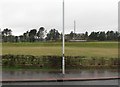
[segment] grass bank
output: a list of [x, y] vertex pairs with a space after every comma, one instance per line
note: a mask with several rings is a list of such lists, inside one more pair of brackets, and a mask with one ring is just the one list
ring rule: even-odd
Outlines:
[[[92, 56], [97, 57], [109, 57], [107, 58], [116, 57], [114, 58], [118, 57], [118, 42], [66, 42], [65, 45], [65, 56], [79, 56], [94, 57]], [[51, 55], [61, 56], [62, 54], [62, 42], [40, 42], [30, 43], [26, 42], [24, 43], [3, 43], [2, 46], [2, 53], [3, 55], [7, 54], [22, 55], [30, 55], [28, 54], [36, 56]]]

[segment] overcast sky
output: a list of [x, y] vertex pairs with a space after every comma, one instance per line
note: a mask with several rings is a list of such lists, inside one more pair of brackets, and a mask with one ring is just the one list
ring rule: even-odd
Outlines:
[[[28, 30], [34, 29], [38, 29], [43, 26], [48, 31], [53, 28], [57, 29], [60, 32], [62, 32], [62, 0], [0, 0], [0, 27], [3, 31], [4, 28], [9, 28], [13, 30], [13, 34], [16, 35], [20, 35], [27, 31]], [[74, 20], [76, 20], [76, 31], [77, 33], [81, 33], [87, 31], [89, 32], [94, 31], [102, 31], [113, 30], [117, 31], [118, 29], [118, 1], [120, 0], [65, 0], [65, 33], [70, 33], [73, 29]]]

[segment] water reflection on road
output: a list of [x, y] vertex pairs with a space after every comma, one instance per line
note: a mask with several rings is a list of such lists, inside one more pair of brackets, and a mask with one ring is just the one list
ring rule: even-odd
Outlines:
[[[59, 71], [47, 71], [33, 70], [20, 70], [14, 71], [10, 70], [12, 71], [8, 70], [10, 71], [2, 71], [2, 78], [5, 79], [35, 79], [50, 78], [60, 78], [61, 76], [61, 72]], [[118, 70], [116, 69], [106, 69], [108, 70], [102, 69], [104, 70], [70, 70], [66, 71], [65, 78], [87, 78], [106, 77], [118, 76]]]
[[[95, 81], [68, 81], [68, 82], [21, 82], [21, 83], [17, 83], [17, 82], [16, 83], [3, 83], [3, 85], [28, 85], [24, 87], [29, 87], [29, 85], [112, 85], [114, 87], [113, 85], [117, 85], [117, 86], [115, 86], [115, 87], [118, 87], [119, 84], [118, 84], [118, 80], [95, 80]], [[82, 86], [79, 86], [82, 87]], [[109, 87], [109, 86], [106, 86]], [[64, 86], [63, 86], [64, 87]], [[84, 86], [83, 86], [84, 87]], [[91, 86], [90, 87], [91, 87]], [[95, 86], [94, 86], [95, 87]], [[100, 87], [101, 87], [101, 86]], [[104, 87], [104, 86], [103, 86]]]
[[[2, 71], [2, 78], [5, 79], [37, 79], [52, 78], [61, 78], [61, 72], [59, 71], [51, 71], [47, 72], [49, 71], [32, 70], [20, 70], [14, 71], [10, 70], [12, 71]], [[102, 70], [72, 70], [66, 71], [65, 78], [90, 78], [105, 77], [111, 77], [118, 76], [118, 70], [116, 69], [109, 69], [105, 70], [106, 69]], [[3, 85], [118, 85], [118, 81], [117, 79], [115, 80], [97, 80], [93, 81], [95, 80], [91, 81], [72, 81], [68, 82], [70, 81], [66, 82], [26, 82], [16, 83], [18, 82], [12, 83], [3, 83]]]

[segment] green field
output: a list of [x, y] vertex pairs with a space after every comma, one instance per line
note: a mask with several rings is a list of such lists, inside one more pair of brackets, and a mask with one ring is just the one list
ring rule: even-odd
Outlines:
[[[65, 56], [79, 56], [96, 57], [118, 57], [118, 42], [66, 42], [65, 45]], [[33, 55], [37, 56], [46, 55], [62, 55], [62, 42], [39, 42], [31, 43], [25, 42], [27, 43], [3, 43], [2, 46], [2, 52], [3, 56], [5, 54], [13, 54], [18, 55], [16, 54], [23, 55]]]

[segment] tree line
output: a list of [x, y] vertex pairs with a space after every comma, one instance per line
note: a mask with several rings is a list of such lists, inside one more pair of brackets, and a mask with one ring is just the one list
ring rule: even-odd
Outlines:
[[[33, 42], [48, 41], [62, 41], [62, 33], [61, 33], [56, 29], [51, 29], [48, 33], [47, 31], [44, 27], [40, 27], [37, 32], [37, 29], [31, 29], [30, 31], [26, 31], [26, 32], [19, 36], [16, 36], [12, 34], [12, 29], [7, 28], [3, 29], [3, 31], [1, 33], [2, 38], [2, 42]], [[65, 39], [66, 41], [75, 40], [80, 40], [95, 41], [118, 41], [120, 38], [120, 33], [117, 31], [109, 31], [105, 32], [105, 31], [94, 32], [94, 31], [89, 34], [87, 33], [89, 32], [81, 33], [73, 33], [73, 31], [71, 31], [70, 34], [65, 34]]]

